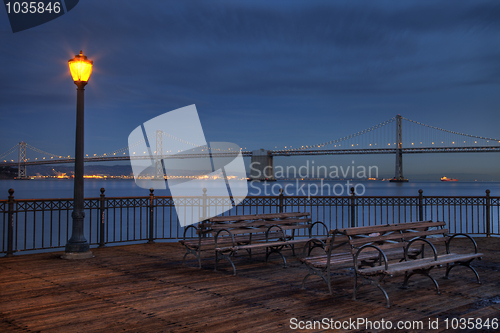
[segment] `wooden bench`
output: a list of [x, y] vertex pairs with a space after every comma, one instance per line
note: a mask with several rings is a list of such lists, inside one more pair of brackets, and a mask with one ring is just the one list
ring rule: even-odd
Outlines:
[[[295, 256], [295, 244], [305, 242], [311, 237], [304, 239], [295, 239], [300, 230], [305, 230], [310, 237], [313, 227], [317, 224], [321, 224], [326, 229], [325, 225], [321, 222], [312, 223], [308, 213], [292, 212], [290, 213], [280, 213], [213, 217], [208, 220], [200, 222], [197, 226], [190, 226], [185, 229], [183, 239], [179, 242], [184, 245], [187, 251], [183, 259], [183, 265], [188, 254], [196, 255], [201, 269], [201, 251], [215, 251], [215, 271], [220, 260], [224, 259], [228, 260], [236, 275], [236, 269], [231, 258], [240, 250], [246, 250], [251, 258], [253, 249], [266, 248], [266, 263], [272, 252], [280, 255], [286, 267], [286, 260], [280, 251], [286, 246], [290, 246]], [[194, 228], [197, 237], [191, 238], [187, 237], [190, 228]]]
[[[354, 282], [353, 299], [356, 299], [358, 290], [365, 285], [373, 285], [380, 289], [387, 301], [387, 307], [390, 307], [389, 296], [381, 285], [384, 278], [404, 274], [403, 288], [407, 288], [410, 277], [416, 274], [422, 274], [431, 279], [439, 295], [440, 292], [438, 282], [430, 275], [430, 271], [436, 267], [446, 266], [445, 278], [449, 277], [450, 270], [458, 266], [468, 267], [475, 274], [477, 282], [481, 283], [477, 271], [469, 265], [475, 258], [481, 258], [482, 254], [477, 252], [477, 246], [473, 238], [465, 234], [457, 234], [449, 235], [444, 222], [412, 222], [397, 224], [331, 230], [329, 239], [325, 242], [313, 239], [308, 242], [304, 249], [306, 256], [300, 259], [310, 271], [303, 279], [302, 288], [304, 288], [306, 279], [310, 276], [315, 275], [320, 276], [328, 285], [331, 294], [330, 276], [339, 268], [351, 267], [354, 271]], [[466, 237], [472, 242], [473, 250], [466, 253], [451, 253], [450, 244], [455, 237]], [[312, 242], [317, 247], [321, 246], [327, 253], [317, 256], [311, 256], [309, 249]]]

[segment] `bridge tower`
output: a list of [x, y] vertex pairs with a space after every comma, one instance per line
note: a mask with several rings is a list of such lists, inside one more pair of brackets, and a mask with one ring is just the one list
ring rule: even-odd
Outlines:
[[156, 144], [155, 165], [155, 178], [153, 179], [160, 180], [164, 179], [164, 172], [162, 156], [163, 156], [163, 131], [157, 129], [156, 134]]
[[396, 119], [396, 143], [397, 147], [396, 149], [395, 172], [395, 177], [389, 181], [393, 182], [408, 182], [408, 179], [403, 178], [403, 170], [402, 147], [402, 116], [397, 114]]
[[26, 169], [26, 164], [25, 164], [27, 160], [26, 149], [26, 145], [28, 145], [24, 142], [20, 142], [19, 144], [19, 148], [18, 169], [18, 174], [17, 179], [25, 179], [27, 178]]
[[259, 149], [261, 150], [256, 150], [252, 152], [251, 161], [251, 166], [250, 179], [253, 180], [268, 181], [272, 181], [277, 180], [274, 178], [273, 161], [273, 157], [271, 151], [267, 151], [263, 149]]

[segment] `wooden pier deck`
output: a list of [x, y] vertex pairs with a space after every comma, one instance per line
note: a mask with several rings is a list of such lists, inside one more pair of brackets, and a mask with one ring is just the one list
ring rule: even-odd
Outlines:
[[[500, 317], [500, 238], [477, 238], [480, 251], [485, 254], [482, 260], [474, 263], [483, 281], [483, 285], [475, 284], [473, 273], [464, 268], [456, 268], [450, 280], [439, 279], [442, 295], [437, 295], [431, 282], [425, 277], [414, 277], [409, 291], [398, 288], [404, 277], [395, 277], [387, 281], [386, 286], [393, 305], [390, 309], [385, 308], [382, 294], [375, 287], [363, 287], [356, 302], [352, 300], [352, 277], [346, 273], [333, 278], [334, 295], [330, 296], [324, 283], [317, 278], [310, 278], [305, 291], [300, 289], [302, 279], [308, 270], [286, 252], [290, 267], [284, 270], [278, 257], [266, 266], [259, 254], [252, 263], [243, 256], [237, 259], [238, 276], [232, 276], [228, 265], [222, 261], [223, 271], [213, 272], [213, 259], [204, 260], [204, 270], [196, 269], [194, 260], [190, 262], [191, 268], [180, 265], [184, 250], [178, 243], [164, 243], [117, 246], [93, 250], [95, 258], [85, 260], [71, 261], [60, 259], [61, 252], [17, 256], [9, 258], [0, 258], [0, 332], [272, 332], [292, 332], [291, 319], [296, 318], [305, 325], [307, 321], [329, 319], [344, 321], [366, 318], [371, 321], [390, 321], [394, 326], [399, 321], [421, 321], [427, 332], [429, 320], [439, 320], [439, 328], [432, 332], [446, 331], [444, 319], [461, 318], [479, 318], [492, 320]], [[344, 331], [385, 331], [360, 327], [356, 330], [339, 330]], [[444, 272], [440, 269], [431, 272], [436, 278]], [[387, 331], [423, 331], [419, 329], [392, 330]]]

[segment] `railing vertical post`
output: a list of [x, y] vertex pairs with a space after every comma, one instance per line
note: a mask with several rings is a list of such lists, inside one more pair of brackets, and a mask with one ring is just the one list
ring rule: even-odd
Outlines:
[[8, 190], [9, 195], [8, 200], [8, 231], [7, 246], [7, 250], [6, 257], [14, 256], [12, 255], [14, 254], [13, 247], [13, 238], [14, 210], [14, 191], [12, 188]]
[[421, 189], [419, 189], [418, 194], [419, 192], [418, 207], [418, 217], [419, 221], [424, 221], [423, 204], [423, 190]]
[[351, 190], [351, 195], [350, 216], [350, 226], [352, 227], [356, 227], [356, 220], [355, 216], [356, 206], [356, 200], [355, 191], [354, 187], [351, 187], [350, 192]]
[[152, 188], [150, 189], [149, 202], [149, 239], [148, 243], [154, 243], [154, 189]]
[[202, 220], [205, 220], [207, 217], [208, 216], [207, 211], [207, 189], [205, 188], [203, 188], [202, 201]]
[[105, 193], [104, 195], [105, 189], [101, 187], [100, 192], [100, 202], [99, 215], [100, 221], [99, 225], [100, 227], [99, 232], [100, 236], [99, 241], [99, 248], [105, 247], [105, 197]]
[[283, 188], [280, 188], [279, 193], [280, 191], [279, 196], [279, 213], [283, 213], [283, 205], [284, 201], [283, 194]]
[[490, 221], [491, 223], [490, 214], [490, 191], [488, 188], [486, 191], [486, 218], [486, 236], [489, 237], [491, 236], [491, 226]]

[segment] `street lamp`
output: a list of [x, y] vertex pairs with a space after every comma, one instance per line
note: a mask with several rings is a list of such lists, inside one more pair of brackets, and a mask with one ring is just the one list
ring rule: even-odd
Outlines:
[[74, 208], [72, 214], [73, 223], [72, 224], [72, 236], [68, 241], [65, 248], [65, 252], [62, 257], [66, 259], [82, 259], [91, 258], [92, 254], [90, 251], [89, 244], [84, 235], [84, 219], [85, 215], [84, 208], [84, 182], [83, 178], [84, 170], [84, 88], [88, 81], [92, 71], [93, 61], [87, 59], [80, 50], [80, 54], [69, 60], [69, 66], [72, 77], [77, 87], [77, 105], [76, 128], [75, 155], [74, 190]]

